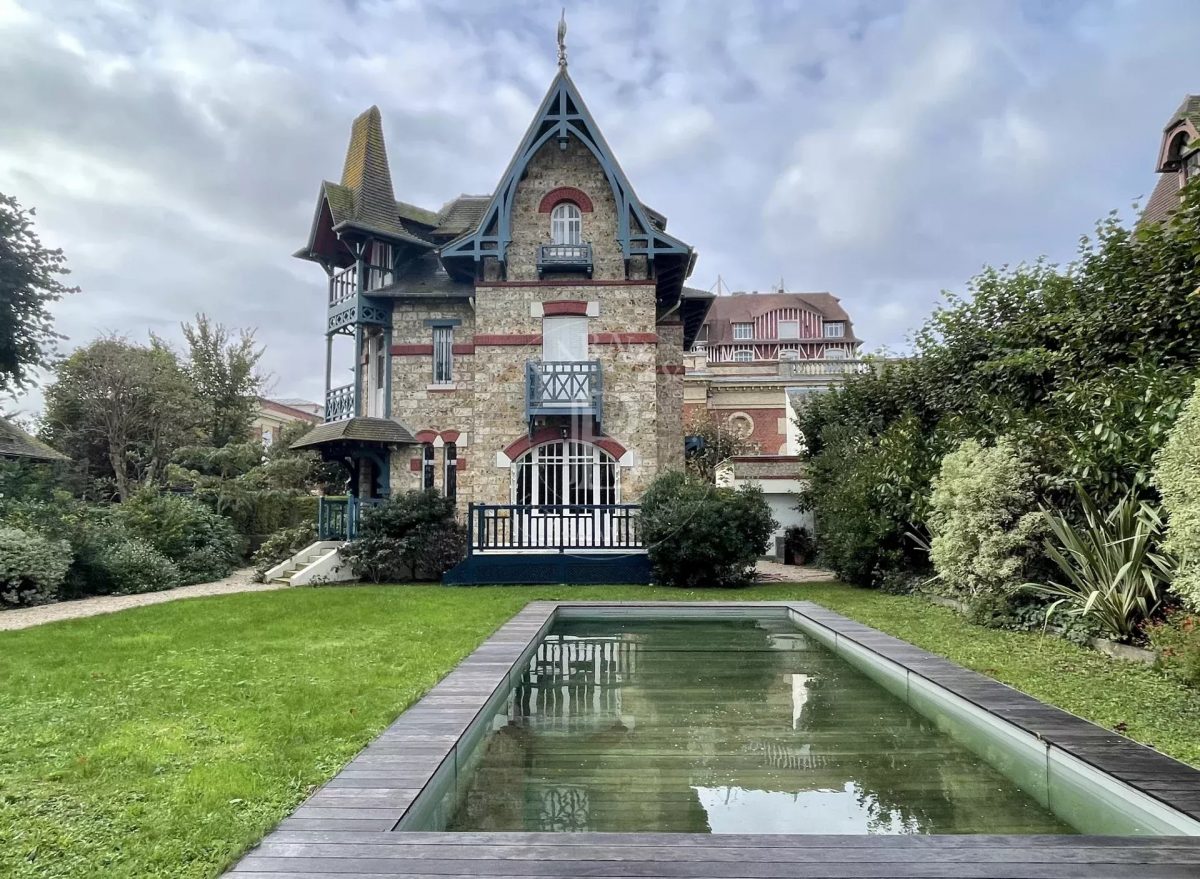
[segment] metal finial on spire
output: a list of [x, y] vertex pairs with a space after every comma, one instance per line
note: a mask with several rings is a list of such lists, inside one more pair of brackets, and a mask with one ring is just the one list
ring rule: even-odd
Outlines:
[[565, 41], [567, 29], [565, 18], [565, 6], [562, 11], [562, 15], [558, 24], [557, 32], [558, 54], [558, 63], [560, 68], [567, 68], [567, 53]]

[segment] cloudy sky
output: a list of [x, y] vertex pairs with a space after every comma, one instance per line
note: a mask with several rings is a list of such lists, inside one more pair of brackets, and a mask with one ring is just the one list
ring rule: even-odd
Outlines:
[[[841, 297], [869, 345], [900, 349], [944, 289], [960, 289], [979, 266], [1047, 256], [1066, 261], [1097, 218], [1149, 195], [1160, 129], [1186, 92], [1200, 90], [1200, 9], [1194, 0], [1042, 0], [905, 2], [669, 0], [660, 3], [566, 0], [571, 74], [643, 201], [668, 215], [671, 230], [700, 250], [693, 286], [767, 290], [782, 278], [791, 290], [828, 290]], [[470, 0], [240, 0], [233, 2], [95, 0], [0, 0], [0, 190], [37, 209], [43, 241], [65, 249], [81, 293], [57, 305], [58, 326], [73, 347], [105, 332], [179, 339], [178, 324], [200, 310], [231, 326], [258, 328], [276, 396], [319, 397], [322, 384], [323, 274], [289, 255], [305, 240], [321, 178], [338, 179], [351, 119], [372, 102], [381, 107], [397, 197], [434, 209], [456, 194], [491, 192], [555, 71], [554, 31], [562, 1], [518, 4]], [[36, 392], [8, 409], [37, 409]]]

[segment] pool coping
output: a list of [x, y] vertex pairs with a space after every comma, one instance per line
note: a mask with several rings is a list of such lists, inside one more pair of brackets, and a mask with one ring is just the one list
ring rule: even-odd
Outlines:
[[801, 616], [928, 681], [1182, 813], [1200, 821], [1200, 770], [894, 637], [806, 601], [738, 602], [676, 602], [534, 601], [519, 611], [250, 851], [226, 875], [231, 879], [324, 879], [334, 876], [639, 876], [708, 877], [841, 876], [872, 877], [940, 876], [1007, 877], [1127, 876], [1135, 868], [1139, 877], [1200, 877], [1200, 837], [1014, 836], [858, 836], [496, 832], [490, 833], [392, 832], [446, 760], [454, 760], [459, 739], [540, 639], [560, 609], [732, 610], [781, 609]]

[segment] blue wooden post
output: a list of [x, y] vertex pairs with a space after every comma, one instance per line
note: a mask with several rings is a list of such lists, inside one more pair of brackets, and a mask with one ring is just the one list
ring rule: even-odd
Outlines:
[[467, 540], [467, 556], [473, 555], [475, 527], [474, 523], [475, 511], [475, 502], [468, 502], [468, 508], [467, 525], [468, 529]]

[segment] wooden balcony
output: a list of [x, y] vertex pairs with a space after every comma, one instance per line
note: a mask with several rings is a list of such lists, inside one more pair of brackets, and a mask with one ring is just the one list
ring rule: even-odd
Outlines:
[[391, 283], [394, 277], [391, 269], [364, 263], [355, 263], [336, 272], [330, 277], [327, 316], [327, 333], [352, 333], [355, 325], [385, 325], [390, 318], [390, 303], [385, 297], [373, 298], [371, 292]]
[[579, 243], [577, 244], [545, 244], [539, 246], [537, 263], [539, 278], [547, 273], [583, 273], [590, 278], [593, 273], [593, 258], [591, 243]]
[[526, 374], [526, 420], [538, 416], [561, 415], [578, 416], [592, 415], [597, 420], [601, 419], [603, 404], [601, 362], [597, 361], [527, 361]]
[[326, 392], [324, 419], [327, 423], [351, 418], [355, 416], [354, 407], [354, 384], [333, 388]]

